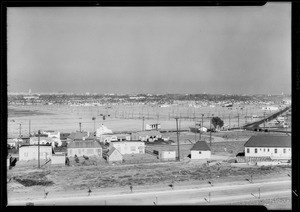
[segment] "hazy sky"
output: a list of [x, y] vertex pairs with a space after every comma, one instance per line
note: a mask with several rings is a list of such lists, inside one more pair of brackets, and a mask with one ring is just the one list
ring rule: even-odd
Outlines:
[[291, 7], [290, 3], [268, 3], [264, 6], [240, 7], [47, 7], [22, 7], [8, 8], [7, 26], [8, 54], [8, 92], [26, 92], [30, 89], [34, 92], [55, 92], [62, 91], [66, 92], [115, 93], [194, 93], [269, 94], [291, 93]]

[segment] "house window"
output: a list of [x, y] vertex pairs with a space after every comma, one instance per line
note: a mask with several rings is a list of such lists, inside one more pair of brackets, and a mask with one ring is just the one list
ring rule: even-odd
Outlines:
[[266, 150], [269, 152], [269, 149]]
[[199, 151], [199, 154], [201, 154], [201, 151]]
[[257, 148], [255, 148], [255, 153], [257, 153]]
[[286, 149], [283, 149], [283, 153], [285, 154], [286, 153]]
[[262, 150], [260, 147], [260, 152]]
[[275, 149], [274, 152], [277, 153], [277, 149]]
[[247, 153], [250, 153], [250, 149], [248, 147], [247, 149]]
[[262, 150], [265, 152], [265, 149]]

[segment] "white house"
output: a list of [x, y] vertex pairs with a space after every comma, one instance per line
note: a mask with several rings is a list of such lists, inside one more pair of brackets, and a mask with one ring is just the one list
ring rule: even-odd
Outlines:
[[107, 153], [103, 154], [104, 158], [106, 159], [108, 163], [121, 162], [123, 161], [123, 157], [122, 155], [116, 148], [112, 147], [111, 147]]
[[116, 141], [127, 141], [131, 140], [131, 138], [130, 134], [102, 134], [104, 135], [100, 135], [100, 141], [103, 142], [108, 143]]
[[122, 155], [125, 154], [144, 154], [145, 152], [145, 143], [140, 141], [123, 141], [119, 142], [111, 142], [110, 145], [118, 150]]
[[194, 145], [191, 149], [191, 158], [192, 160], [197, 159], [205, 159], [207, 160], [211, 158], [211, 150], [210, 148], [205, 141], [199, 141], [194, 144]]
[[51, 158], [54, 153], [53, 148], [51, 145], [39, 145], [39, 148], [38, 145], [21, 145], [19, 149], [19, 161], [25, 161], [34, 160], [38, 160], [38, 151], [40, 154], [40, 160], [47, 160]]
[[84, 155], [87, 156], [93, 156], [102, 157], [102, 148], [100, 144], [96, 141], [87, 141], [81, 140], [83, 141], [75, 141], [68, 144], [67, 149], [68, 157], [77, 155], [79, 157]]
[[244, 144], [245, 150], [245, 157], [269, 157], [272, 159], [291, 159], [291, 136], [278, 136], [270, 135], [268, 136], [262, 135], [258, 136], [253, 136]]

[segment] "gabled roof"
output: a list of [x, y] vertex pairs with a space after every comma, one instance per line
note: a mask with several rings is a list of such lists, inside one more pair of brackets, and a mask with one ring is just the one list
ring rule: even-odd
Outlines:
[[271, 135], [268, 136], [262, 135], [258, 136], [253, 136], [243, 145], [246, 147], [291, 147], [291, 136], [285, 136], [281, 135], [277, 136]]
[[198, 141], [198, 143], [197, 141], [191, 149], [192, 152], [192, 150], [203, 151], [211, 151], [210, 147], [208, 145], [205, 141]]
[[100, 144], [98, 142], [88, 141], [83, 141], [77, 142], [79, 141], [75, 141], [73, 142], [72, 142], [68, 144], [68, 148], [102, 148]]
[[109, 156], [115, 151], [117, 151], [121, 154], [115, 147], [111, 147], [107, 153], [108, 157]]

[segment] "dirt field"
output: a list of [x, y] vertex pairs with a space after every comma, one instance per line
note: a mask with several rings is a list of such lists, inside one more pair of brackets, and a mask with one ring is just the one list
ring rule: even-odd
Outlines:
[[[19, 135], [19, 125], [21, 122], [21, 134], [28, 135], [29, 129], [29, 119], [31, 122], [30, 131], [35, 132], [38, 130], [57, 130], [61, 132], [70, 132], [79, 130], [79, 122], [81, 122], [82, 130], [90, 131], [94, 131], [94, 122], [91, 117], [96, 117], [96, 128], [103, 124], [115, 132], [126, 131], [137, 131], [142, 130], [142, 117], [145, 117], [145, 124], [160, 123], [162, 129], [176, 129], [176, 124], [174, 116], [181, 117], [179, 124], [179, 129], [189, 129], [190, 126], [195, 126], [195, 121], [202, 122], [201, 114], [204, 114], [203, 121], [203, 125], [209, 127], [210, 124], [209, 119], [213, 114], [220, 117], [224, 122], [224, 126], [236, 127], [258, 119], [252, 118], [244, 118], [247, 116], [256, 115], [263, 116], [262, 106], [252, 105], [239, 105], [230, 109], [221, 106], [209, 107], [209, 106], [198, 108], [183, 106], [175, 106], [163, 108], [157, 106], [143, 105], [115, 105], [110, 108], [102, 106], [83, 106], [45, 105], [41, 106], [37, 105], [22, 105], [18, 106], [9, 106], [8, 115], [8, 136], [15, 137]], [[107, 115], [104, 121], [100, 115]], [[244, 107], [241, 111], [240, 107]]]
[[126, 164], [110, 166], [104, 164], [100, 166], [91, 165], [79, 166], [47, 166], [41, 169], [25, 166], [17, 166], [8, 171], [8, 196], [11, 198], [23, 198], [25, 194], [29, 196], [39, 196], [43, 194], [44, 189], [52, 194], [63, 192], [81, 193], [90, 189], [94, 191], [101, 191], [110, 190], [119, 191], [128, 190], [130, 184], [135, 188], [142, 186], [148, 186], [158, 188], [167, 188], [169, 184], [174, 184], [174, 186], [186, 184], [192, 185], [195, 184], [206, 184], [209, 182], [215, 183], [220, 182], [229, 182], [246, 181], [250, 179], [250, 175], [253, 174], [252, 181], [274, 177], [285, 177], [291, 173], [291, 166], [263, 167], [252, 166], [244, 167], [233, 167], [228, 163], [224, 163], [208, 166], [202, 163], [184, 161], [182, 162], [153, 163], [149, 164], [127, 165]]

